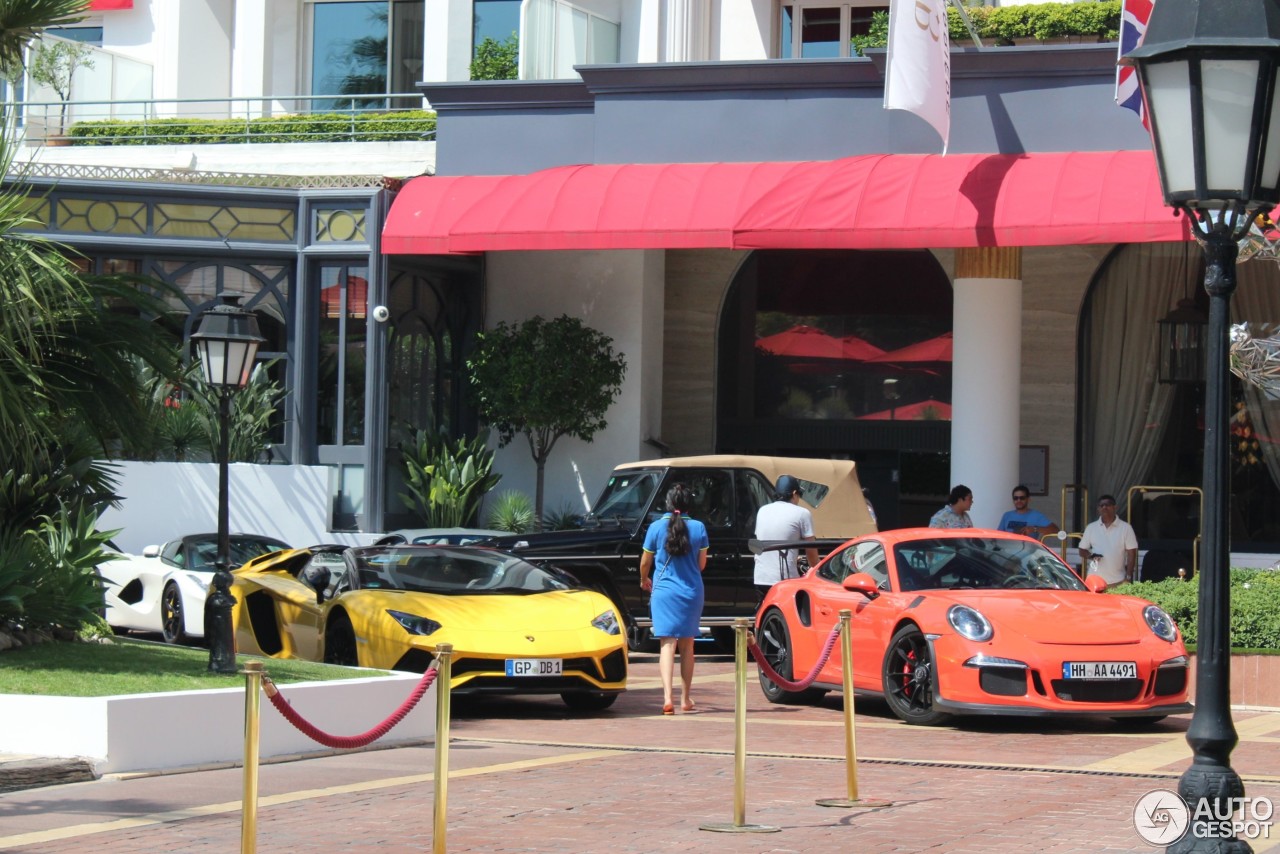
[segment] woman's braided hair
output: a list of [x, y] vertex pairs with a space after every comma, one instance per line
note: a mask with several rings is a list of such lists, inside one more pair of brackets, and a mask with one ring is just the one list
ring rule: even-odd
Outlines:
[[669, 490], [666, 497], [667, 510], [672, 513], [672, 519], [668, 527], [665, 550], [669, 556], [679, 556], [689, 553], [691, 547], [685, 517], [692, 503], [692, 492], [684, 483], [676, 483]]

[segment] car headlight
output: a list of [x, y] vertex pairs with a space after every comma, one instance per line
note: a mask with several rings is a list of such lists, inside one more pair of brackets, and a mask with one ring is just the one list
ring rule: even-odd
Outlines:
[[610, 610], [595, 617], [591, 622], [592, 626], [610, 635], [618, 635], [622, 632], [614, 611]]
[[1177, 630], [1173, 620], [1168, 614], [1156, 605], [1147, 605], [1142, 612], [1147, 625], [1155, 635], [1163, 640], [1171, 642], [1177, 638]]
[[954, 605], [947, 611], [947, 620], [951, 627], [959, 634], [968, 640], [980, 642], [990, 640], [993, 635], [993, 629], [989, 621], [978, 611], [970, 606], [962, 605]]
[[415, 635], [429, 636], [443, 627], [440, 623], [432, 619], [390, 609], [386, 612], [407, 631]]

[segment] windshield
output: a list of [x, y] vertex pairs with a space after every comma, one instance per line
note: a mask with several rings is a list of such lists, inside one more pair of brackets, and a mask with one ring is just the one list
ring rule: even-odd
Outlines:
[[1052, 551], [1040, 544], [1029, 540], [972, 537], [924, 539], [900, 543], [893, 549], [901, 591], [909, 591], [944, 588], [1005, 589], [1044, 589], [1087, 590], [1080, 579]]
[[443, 594], [526, 594], [575, 589], [576, 585], [557, 570], [539, 567], [512, 556], [497, 552], [429, 546], [417, 547], [398, 546], [357, 550], [353, 553], [356, 569], [356, 587], [366, 589], [386, 589]]
[[587, 519], [596, 523], [611, 522], [620, 525], [633, 525], [643, 519], [652, 503], [661, 479], [662, 472], [649, 470], [614, 472]]
[[[289, 547], [279, 542], [250, 537], [239, 537], [232, 535], [229, 540], [229, 568], [234, 569], [254, 558], [264, 554], [285, 550]], [[194, 541], [191, 546], [191, 564], [185, 568], [190, 570], [213, 573], [216, 569], [217, 551], [217, 539]]]

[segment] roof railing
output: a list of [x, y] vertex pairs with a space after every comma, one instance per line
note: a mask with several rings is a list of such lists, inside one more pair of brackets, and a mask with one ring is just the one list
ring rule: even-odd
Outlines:
[[221, 144], [276, 142], [416, 141], [435, 139], [435, 118], [421, 114], [431, 108], [418, 92], [333, 95], [287, 95], [229, 98], [44, 101], [0, 102], [0, 117], [29, 145], [118, 145]]

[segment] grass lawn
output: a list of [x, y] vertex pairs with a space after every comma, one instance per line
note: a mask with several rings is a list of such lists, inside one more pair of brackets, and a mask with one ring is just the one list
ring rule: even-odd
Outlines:
[[[241, 687], [245, 684], [245, 676], [216, 674], [207, 672], [209, 652], [204, 648], [175, 646], [149, 641], [117, 637], [106, 643], [52, 642], [0, 653], [0, 694], [17, 694], [84, 697]], [[381, 675], [383, 671], [361, 670], [301, 661], [265, 660], [265, 670], [275, 683], [348, 679]], [[241, 655], [236, 658], [241, 663], [253, 657]]]

